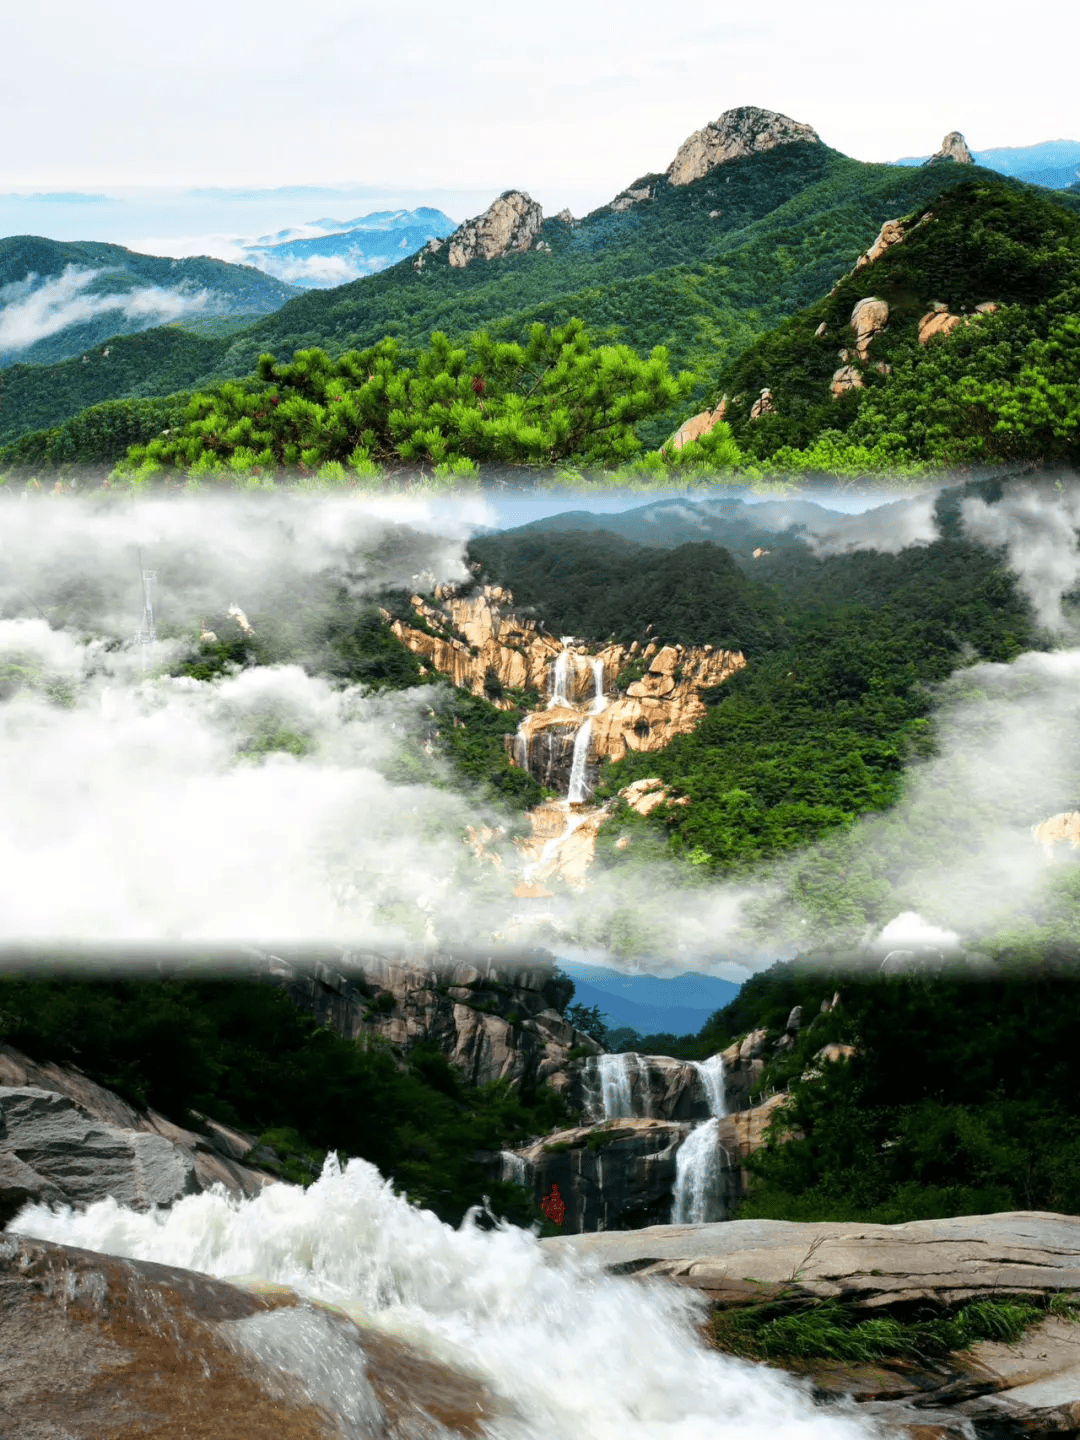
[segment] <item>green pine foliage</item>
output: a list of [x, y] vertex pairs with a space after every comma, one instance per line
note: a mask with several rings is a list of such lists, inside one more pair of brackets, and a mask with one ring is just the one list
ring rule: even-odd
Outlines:
[[[99, 363], [100, 354], [53, 366], [13, 367], [0, 410], [0, 442], [57, 425], [88, 405], [114, 398], [160, 394], [184, 388], [218, 389], [226, 381], [253, 375], [266, 352], [294, 361], [299, 353], [319, 347], [334, 359], [392, 338], [405, 350], [419, 351], [437, 331], [459, 347], [481, 329], [497, 341], [527, 345], [532, 324], [559, 328], [578, 317], [600, 344], [629, 346], [642, 361], [662, 345], [676, 367], [695, 376], [691, 392], [635, 424], [644, 446], [655, 451], [687, 415], [711, 402], [722, 372], [762, 335], [824, 294], [872, 241], [883, 221], [925, 206], [971, 177], [1023, 196], [1044, 193], [981, 170], [955, 166], [902, 167], [861, 164], [820, 145], [800, 142], [724, 165], [687, 186], [672, 187], [663, 176], [645, 176], [634, 187], [650, 186], [651, 197], [619, 212], [608, 205], [575, 222], [546, 219], [538, 237], [545, 247], [459, 268], [448, 266], [446, 246], [417, 266], [412, 259], [337, 289], [303, 294], [239, 332], [224, 322], [190, 322], [125, 338], [135, 363], [122, 366]], [[1045, 202], [1064, 215], [1077, 203], [1063, 193]]]
[[462, 463], [549, 464], [570, 457], [592, 466], [629, 460], [642, 448], [633, 428], [638, 420], [668, 407], [691, 387], [689, 376], [672, 377], [662, 347], [643, 361], [627, 346], [593, 346], [579, 320], [556, 329], [533, 325], [526, 345], [496, 342], [482, 332], [456, 350], [444, 334], [433, 333], [429, 348], [414, 358], [405, 356], [394, 339], [332, 361], [321, 349], [299, 352], [290, 365], [277, 365], [270, 354], [260, 357], [256, 382], [229, 382], [215, 394], [197, 394], [188, 405], [183, 428], [132, 449], [115, 474], [144, 480], [167, 471], [181, 471], [196, 479], [221, 474], [240, 477], [293, 469], [316, 473], [328, 465], [347, 465], [364, 478], [380, 465], [458, 466]]

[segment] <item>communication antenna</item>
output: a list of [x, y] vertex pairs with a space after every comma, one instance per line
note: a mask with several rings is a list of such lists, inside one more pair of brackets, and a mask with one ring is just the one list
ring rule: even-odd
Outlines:
[[157, 570], [145, 568], [142, 563], [141, 547], [138, 551], [139, 565], [144, 597], [144, 607], [141, 628], [134, 634], [135, 643], [141, 647], [142, 661], [142, 669], [146, 668], [148, 652], [152, 655], [152, 648], [156, 643], [157, 638], [153, 610], [153, 585], [157, 578]]

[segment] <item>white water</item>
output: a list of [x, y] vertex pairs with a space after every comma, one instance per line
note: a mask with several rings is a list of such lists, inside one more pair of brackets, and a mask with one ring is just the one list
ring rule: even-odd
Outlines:
[[547, 708], [566, 707], [570, 704], [567, 692], [567, 682], [569, 673], [570, 651], [564, 648], [556, 657], [553, 670], [553, 689]]
[[671, 1219], [671, 1224], [701, 1224], [723, 1219], [723, 1208], [719, 1198], [719, 1189], [725, 1152], [719, 1142], [717, 1120], [715, 1116], [696, 1127], [678, 1149], [676, 1156], [676, 1172]]
[[635, 1116], [632, 1088], [631, 1069], [640, 1070], [641, 1062], [635, 1051], [613, 1054], [602, 1054], [596, 1057], [597, 1069], [599, 1076], [604, 1119], [631, 1118]]
[[570, 804], [581, 804], [586, 800], [588, 793], [587, 763], [591, 736], [591, 719], [587, 718], [579, 728], [575, 736], [569, 785], [567, 798]]
[[692, 1062], [700, 1077], [707, 1097], [711, 1118], [727, 1115], [724, 1076], [724, 1067], [722, 1055], [718, 1052], [703, 1062]]
[[700, 1077], [708, 1100], [710, 1119], [697, 1126], [680, 1146], [676, 1154], [676, 1172], [671, 1219], [671, 1224], [708, 1223], [723, 1218], [723, 1206], [718, 1196], [726, 1154], [719, 1140], [717, 1119], [726, 1113], [723, 1058], [718, 1052], [704, 1062], [692, 1062]]
[[500, 1178], [504, 1181], [527, 1187], [530, 1185], [529, 1168], [525, 1160], [513, 1151], [501, 1150], [500, 1155], [502, 1166]]
[[695, 1333], [705, 1303], [683, 1287], [604, 1276], [596, 1265], [573, 1258], [550, 1265], [533, 1234], [508, 1227], [485, 1232], [468, 1223], [457, 1231], [395, 1196], [372, 1165], [354, 1159], [343, 1172], [332, 1159], [308, 1191], [277, 1183], [249, 1201], [232, 1201], [222, 1191], [184, 1198], [169, 1211], [133, 1213], [108, 1199], [79, 1214], [34, 1205], [23, 1210], [12, 1227], [20, 1233], [98, 1251], [180, 1266], [219, 1276], [257, 1275], [331, 1302], [476, 1375], [513, 1405], [521, 1418], [497, 1418], [484, 1431], [490, 1440], [823, 1440], [855, 1440], [875, 1432], [854, 1415], [815, 1409], [806, 1392], [775, 1371], [709, 1351]]
[[604, 669], [602, 657], [594, 657], [592, 664], [594, 683], [594, 696], [592, 704], [592, 714], [598, 714], [606, 707], [607, 702], [604, 692]]

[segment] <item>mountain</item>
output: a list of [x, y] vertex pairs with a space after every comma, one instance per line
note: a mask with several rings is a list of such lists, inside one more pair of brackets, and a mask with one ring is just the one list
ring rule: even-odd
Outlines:
[[667, 548], [704, 541], [726, 548], [737, 561], [752, 558], [755, 549], [805, 544], [804, 534], [837, 533], [858, 524], [859, 519], [802, 499], [749, 503], [737, 498], [679, 498], [668, 498], [615, 514], [597, 514], [586, 511], [567, 511], [497, 533], [508, 538], [532, 534], [568, 532], [589, 533], [603, 531], [640, 545]]
[[1023, 460], [1074, 462], [1080, 453], [1075, 376], [1080, 358], [1080, 337], [1073, 317], [1080, 306], [1080, 215], [1050, 194], [996, 177], [990, 182], [974, 166], [938, 164], [911, 173], [950, 171], [961, 179], [945, 193], [882, 226], [874, 242], [824, 296], [754, 339], [718, 376], [719, 403], [710, 420], [724, 419], [744, 455], [779, 471], [789, 467], [834, 470], [847, 463], [869, 469], [917, 463], [939, 468]]
[[630, 1026], [643, 1036], [657, 1033], [697, 1034], [716, 1011], [732, 1001], [741, 989], [736, 983], [698, 972], [687, 972], [667, 979], [651, 975], [633, 975], [606, 966], [560, 961], [559, 967], [575, 981], [574, 1003], [597, 1007], [603, 1016], [620, 1025]]
[[117, 337], [161, 326], [242, 316], [247, 324], [276, 309], [300, 291], [251, 267], [234, 265], [205, 257], [179, 260], [139, 254], [121, 246], [91, 242], [59, 242], [36, 236], [15, 236], [0, 240], [0, 368], [18, 362], [50, 366]]
[[441, 211], [426, 206], [410, 211], [375, 212], [346, 222], [324, 219], [248, 243], [245, 248], [252, 265], [267, 273], [300, 288], [331, 288], [384, 269], [417, 252], [434, 239], [445, 238], [455, 230], [454, 222]]
[[[287, 358], [298, 348], [320, 346], [335, 354], [392, 336], [405, 347], [423, 345], [435, 329], [457, 340], [484, 326], [500, 339], [520, 339], [536, 321], [551, 325], [578, 315], [596, 340], [626, 343], [643, 355], [659, 344], [668, 348], [675, 366], [688, 368], [698, 381], [690, 405], [712, 399], [720, 375], [755, 339], [818, 299], [867, 250], [885, 222], [927, 206], [965, 181], [990, 181], [1024, 191], [1022, 184], [976, 166], [940, 164], [912, 168], [862, 164], [828, 148], [807, 125], [745, 106], [689, 137], [664, 173], [641, 176], [610, 202], [579, 221], [565, 212], [549, 218], [522, 192], [507, 192], [444, 241], [434, 240], [417, 256], [339, 288], [309, 291], [235, 334], [199, 337], [214, 342], [196, 357], [149, 331], [135, 391], [123, 377], [102, 376], [92, 396], [75, 373], [78, 359], [48, 369], [15, 367], [7, 375], [0, 443], [32, 430], [58, 425], [90, 404], [121, 396], [217, 385], [228, 378], [252, 373], [261, 352]], [[645, 422], [638, 431], [647, 446], [660, 446], [686, 413], [683, 409]], [[1079, 203], [1064, 193], [1056, 199], [1062, 208]]]
[[[1023, 147], [1007, 147], [971, 152], [974, 162], [979, 166], [1033, 184], [1056, 189], [1067, 189], [1075, 182], [1080, 171], [1080, 141], [1060, 139]], [[930, 156], [903, 157], [893, 163], [904, 166], [918, 166], [927, 163]]]

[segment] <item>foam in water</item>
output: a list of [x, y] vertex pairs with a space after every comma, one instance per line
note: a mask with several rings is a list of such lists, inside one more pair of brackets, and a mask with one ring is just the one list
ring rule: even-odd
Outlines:
[[604, 1119], [631, 1118], [635, 1115], [630, 1070], [631, 1066], [637, 1067], [639, 1062], [635, 1051], [613, 1054], [601, 1054], [595, 1058], [600, 1082]]
[[680, 1146], [676, 1154], [676, 1172], [671, 1219], [671, 1224], [708, 1223], [724, 1219], [723, 1206], [719, 1197], [720, 1183], [727, 1154], [720, 1143], [716, 1119], [726, 1114], [723, 1057], [718, 1053], [703, 1062], [692, 1062], [700, 1077], [708, 1100], [710, 1119], [696, 1127]]
[[714, 1222], [725, 1218], [719, 1192], [725, 1152], [719, 1141], [716, 1118], [711, 1118], [694, 1129], [676, 1152], [676, 1172], [671, 1219], [671, 1224], [696, 1224]]
[[[108, 1199], [80, 1213], [25, 1207], [12, 1228], [36, 1238], [199, 1270], [216, 1276], [257, 1275], [335, 1304], [477, 1376], [512, 1405], [520, 1418], [499, 1417], [486, 1428], [490, 1440], [747, 1440], [855, 1440], [875, 1432], [853, 1413], [817, 1410], [803, 1387], [774, 1371], [710, 1351], [696, 1333], [705, 1302], [682, 1287], [603, 1275], [597, 1264], [569, 1255], [557, 1258], [530, 1233], [508, 1226], [485, 1232], [468, 1221], [457, 1231], [397, 1196], [369, 1163], [353, 1160], [343, 1169], [332, 1158], [309, 1190], [276, 1183], [248, 1201], [231, 1200], [221, 1189], [181, 1200], [169, 1211], [133, 1212]], [[247, 1337], [251, 1345], [282, 1348], [307, 1377], [309, 1335]]]
[[587, 764], [591, 735], [591, 720], [587, 718], [579, 728], [575, 736], [567, 800], [572, 804], [584, 803], [588, 795]]

